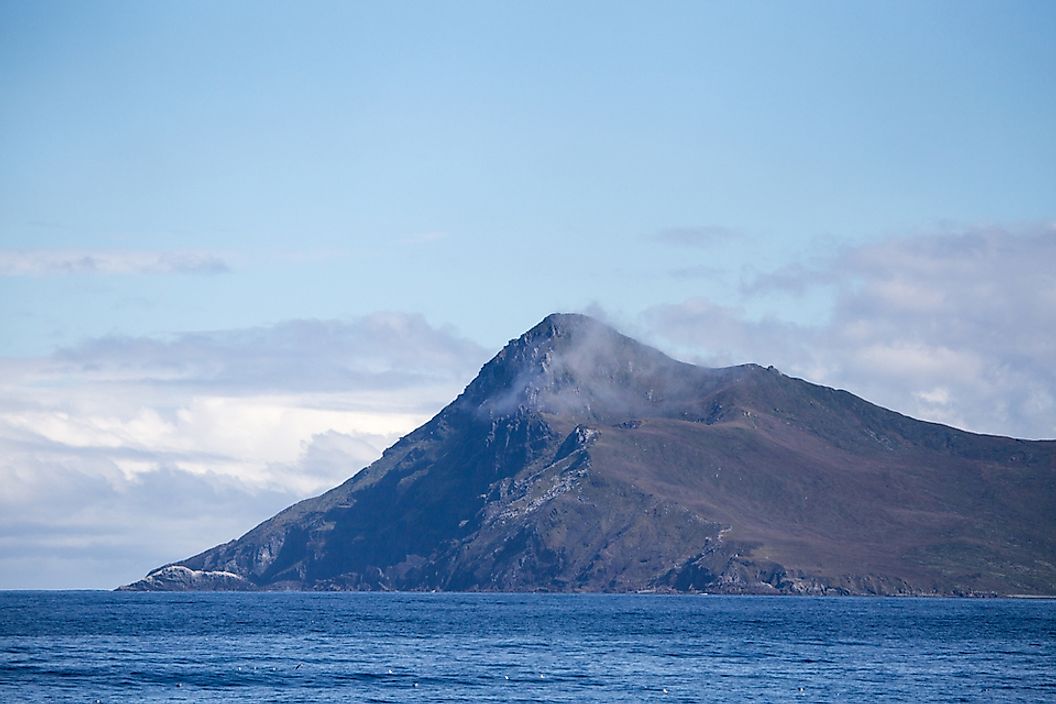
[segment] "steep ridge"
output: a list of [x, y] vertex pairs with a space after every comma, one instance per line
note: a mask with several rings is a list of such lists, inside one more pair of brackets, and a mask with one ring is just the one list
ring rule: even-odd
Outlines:
[[508, 344], [446, 409], [388, 449], [380, 459], [333, 490], [290, 507], [238, 539], [154, 571], [127, 589], [346, 589], [620, 591], [642, 590], [753, 593], [843, 593], [912, 594], [1056, 593], [1056, 443], [976, 435], [888, 411], [842, 391], [821, 387], [753, 364], [713, 370], [678, 362], [585, 316], [555, 314]]

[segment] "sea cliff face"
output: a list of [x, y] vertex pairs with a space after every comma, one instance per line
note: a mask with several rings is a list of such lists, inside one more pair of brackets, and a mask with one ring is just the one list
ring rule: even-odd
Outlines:
[[585, 316], [553, 315], [505, 347], [450, 405], [343, 484], [318, 497], [295, 504], [238, 539], [152, 572], [126, 589], [498, 590], [513, 591], [655, 591], [816, 594], [1056, 594], [1056, 443], [976, 435], [899, 415], [841, 391], [811, 384], [753, 364], [712, 370], [675, 361]]

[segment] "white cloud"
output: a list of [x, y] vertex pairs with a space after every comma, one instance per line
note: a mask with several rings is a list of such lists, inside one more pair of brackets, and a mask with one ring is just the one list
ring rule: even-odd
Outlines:
[[[0, 575], [0, 587], [59, 586], [109, 587], [141, 576], [147, 569], [235, 537], [293, 501], [331, 488], [369, 463], [397, 438], [422, 423], [459, 392], [488, 357], [483, 349], [414, 315], [383, 313], [347, 321], [291, 321], [268, 327], [179, 335], [169, 339], [111, 338], [93, 340], [44, 359], [0, 361]], [[74, 573], [74, 565], [95, 565], [93, 574]], [[59, 579], [64, 563], [74, 577]]]
[[36, 276], [82, 274], [215, 274], [229, 271], [230, 267], [223, 257], [215, 253], [203, 251], [159, 251], [54, 249], [0, 249], [0, 276]]
[[422, 316], [391, 313], [377, 313], [351, 321], [303, 319], [283, 322], [272, 326], [182, 334], [168, 339], [115, 337], [98, 338], [72, 348], [60, 350], [52, 361], [56, 371], [109, 380], [138, 381], [172, 391], [174, 386], [221, 391], [225, 394], [297, 391], [301, 393], [353, 390], [359, 393], [372, 389], [417, 388], [446, 379], [483, 360], [484, 350], [447, 330], [431, 327]]
[[641, 320], [657, 341], [715, 365], [755, 361], [816, 382], [847, 389], [881, 405], [925, 419], [943, 422], [975, 431], [1035, 438], [1056, 438], [1056, 265], [1056, 228], [1042, 227], [1021, 233], [992, 229], [883, 240], [837, 253], [825, 262], [796, 263], [746, 283], [742, 290], [749, 299], [759, 294], [797, 296], [818, 285], [830, 288], [835, 298], [828, 322], [806, 327], [778, 319], [751, 319], [742, 309], [718, 306], [700, 298], [648, 309]]

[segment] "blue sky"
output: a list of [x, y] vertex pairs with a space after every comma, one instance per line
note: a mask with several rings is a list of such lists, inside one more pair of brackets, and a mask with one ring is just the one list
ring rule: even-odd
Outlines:
[[[1056, 173], [1054, 11], [1050, 4], [966, 3], [665, 3], [657, 5], [510, 3], [25, 3], [3, 4], [0, 77], [3, 90], [0, 234], [6, 247], [208, 251], [229, 262], [228, 275], [208, 277], [24, 277], [3, 279], [3, 352], [23, 355], [105, 332], [145, 333], [273, 322], [291, 317], [357, 315], [377, 309], [418, 310], [493, 345], [551, 311], [597, 303], [633, 313], [652, 303], [703, 294], [728, 302], [740, 275], [842, 242], [927, 230], [942, 224], [1025, 223], [1051, 219]], [[722, 228], [739, 236], [698, 251], [659, 246], [647, 236], [671, 228]], [[753, 311], [819, 316], [779, 300], [752, 302]], [[713, 269], [710, 276], [669, 276], [691, 266]]]
[[[0, 360], [6, 368], [0, 417], [0, 469], [14, 484], [0, 500], [36, 508], [59, 471], [89, 479], [100, 504], [137, 521], [135, 492], [164, 479], [245, 508], [245, 529], [284, 503], [338, 481], [453, 396], [492, 352], [554, 310], [586, 310], [680, 357], [710, 364], [756, 361], [856, 393], [906, 413], [989, 433], [1056, 437], [1056, 318], [1056, 205], [1056, 6], [1048, 2], [514, 3], [6, 2], [0, 4]], [[156, 556], [113, 521], [87, 554], [122, 555], [121, 579], [231, 535], [232, 524], [215, 525]], [[30, 569], [3, 548], [37, 526], [29, 514], [0, 531], [0, 563]], [[41, 580], [0, 585], [63, 585], [64, 558], [55, 555]], [[68, 530], [98, 529], [103, 519], [86, 514]], [[224, 444], [215, 423], [243, 441]]]

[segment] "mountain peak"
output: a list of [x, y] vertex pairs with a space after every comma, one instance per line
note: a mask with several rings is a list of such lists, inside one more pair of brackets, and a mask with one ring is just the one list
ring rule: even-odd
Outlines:
[[589, 337], [595, 344], [607, 339], [611, 342], [624, 337], [613, 328], [587, 315], [572, 313], [551, 313], [519, 337], [513, 340], [507, 345], [507, 349], [511, 347], [530, 348], [534, 351], [564, 350], [582, 345]]
[[520, 408], [600, 419], [624, 418], [668, 395], [676, 378], [690, 370], [704, 371], [672, 359], [659, 351], [624, 335], [603, 323], [583, 314], [553, 313], [518, 338], [509, 342], [483, 369], [467, 389], [466, 396], [493, 415], [504, 415]]
[[558, 339], [569, 340], [576, 337], [593, 336], [606, 339], [609, 343], [655, 351], [649, 346], [623, 334], [610, 324], [585, 314], [556, 312], [548, 315], [517, 339]]
[[526, 333], [526, 335], [539, 334], [544, 334], [552, 336], [559, 336], [592, 329], [596, 330], [603, 329], [615, 332], [611, 327], [585, 314], [556, 312], [548, 315], [539, 323]]

